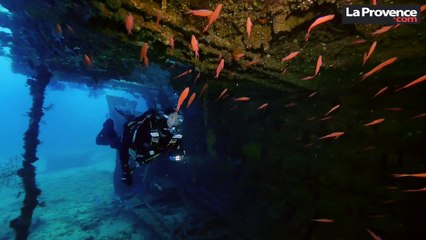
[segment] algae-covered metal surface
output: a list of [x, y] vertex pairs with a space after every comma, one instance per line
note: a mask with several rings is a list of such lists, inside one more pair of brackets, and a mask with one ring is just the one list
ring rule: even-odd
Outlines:
[[[16, 71], [29, 73], [28, 61], [35, 63], [42, 61], [50, 63], [51, 69], [59, 74], [68, 73], [76, 74], [100, 81], [116, 78], [128, 79], [134, 68], [140, 64], [140, 49], [145, 42], [149, 45], [148, 56], [152, 62], [162, 63], [173, 60], [190, 65], [197, 70], [212, 76], [217, 66], [219, 55], [225, 59], [226, 66], [222, 74], [223, 77], [252, 81], [279, 89], [284, 89], [287, 83], [314, 89], [319, 88], [313, 81], [299, 81], [313, 72], [319, 54], [324, 58], [323, 71], [355, 70], [363, 53], [368, 51], [369, 43], [379, 41], [378, 50], [371, 60], [375, 63], [398, 54], [399, 60], [418, 61], [425, 59], [424, 35], [426, 31], [422, 25], [400, 27], [379, 35], [371, 35], [382, 26], [374, 25], [341, 25], [341, 7], [347, 4], [366, 4], [368, 1], [297, 1], [280, 0], [248, 1], [139, 1], [135, 0], [83, 1], [35, 1], [28, 5], [25, 1], [5, 1], [3, 5], [14, 13], [5, 23], [5, 27], [10, 27], [18, 30], [13, 36], [12, 54]], [[219, 4], [223, 4], [219, 17], [207, 31], [203, 31], [209, 21], [207, 17], [195, 16], [187, 12], [192, 9], [208, 9], [213, 11]], [[309, 41], [304, 40], [307, 28], [317, 17], [330, 14], [337, 15], [333, 20], [311, 33]], [[192, 34], [198, 39], [200, 58], [196, 60], [191, 47], [191, 38]], [[293, 61], [285, 62], [281, 61], [286, 55], [299, 50], [301, 55]], [[133, 18], [133, 27], [131, 33], [126, 30], [125, 21], [130, 13]], [[88, 70], [83, 61], [84, 54], [92, 59], [93, 65]], [[245, 29], [248, 16], [253, 24], [250, 37]], [[404, 1], [381, 1], [385, 4], [407, 3]], [[327, 86], [337, 84], [336, 79], [328, 80]], [[352, 42], [364, 39], [368, 42], [356, 45]], [[412, 64], [413, 70], [420, 70], [418, 65]], [[9, 37], [4, 37], [2, 42], [10, 41]], [[171, 37], [174, 43], [172, 50]]]
[[[394, 174], [426, 173], [425, 151], [426, 135], [424, 94], [426, 87], [425, 82], [404, 88], [410, 81], [426, 79], [426, 41], [425, 10], [420, 24], [391, 26], [386, 31], [376, 24], [344, 25], [340, 22], [342, 6], [354, 4], [371, 4], [371, 1], [343, 0], [281, 0], [171, 1], [161, 0], [47, 1], [35, 0], [30, 4], [23, 0], [5, 1], [1, 4], [12, 12], [11, 16], [3, 17], [5, 26], [13, 30], [13, 36], [0, 35], [0, 42], [10, 47], [10, 53], [4, 53], [12, 58], [15, 71], [31, 75], [35, 64], [45, 63], [58, 80], [79, 82], [97, 87], [112, 79], [137, 82], [158, 87], [151, 63], [170, 73], [170, 82], [160, 82], [172, 86], [179, 95], [186, 86], [198, 96], [188, 109], [182, 108], [186, 118], [184, 129], [189, 161], [175, 171], [184, 193], [196, 207], [205, 208], [217, 215], [222, 224], [233, 230], [232, 239], [373, 239], [374, 234], [384, 239], [424, 239], [425, 192], [426, 182], [421, 178]], [[213, 17], [196, 16], [191, 10], [215, 11], [221, 3], [222, 8], [216, 20], [204, 31]], [[335, 17], [309, 31], [309, 39], [305, 40], [308, 29], [317, 18], [331, 15]], [[377, 3], [385, 5], [407, 4], [422, 5], [421, 1], [383, 1]], [[198, 43], [199, 58], [196, 57], [193, 36]], [[248, 17], [252, 24], [250, 37], [247, 32]], [[220, 60], [224, 60], [223, 70], [218, 75]]]

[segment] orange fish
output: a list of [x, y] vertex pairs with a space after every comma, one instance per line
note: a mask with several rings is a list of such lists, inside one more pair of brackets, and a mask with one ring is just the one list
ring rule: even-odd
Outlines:
[[363, 125], [366, 126], [370, 126], [378, 124], [384, 122], [385, 119], [383, 118], [378, 119], [374, 120], [371, 122]]
[[72, 27], [68, 25], [66, 25], [67, 31], [72, 34], [76, 34], [75, 33]]
[[201, 98], [201, 97], [208, 87], [208, 85], [209, 84], [205, 83], [200, 93], [199, 98]]
[[149, 62], [149, 60], [147, 56], [147, 52], [149, 47], [147, 43], [144, 43], [142, 47], [141, 46], [140, 57], [140, 61], [143, 61], [145, 66], [148, 66]]
[[328, 111], [325, 115], [326, 116], [334, 111], [336, 111], [340, 106], [340, 104], [339, 104], [335, 106]]
[[401, 24], [398, 24], [394, 25], [393, 29], [397, 28], [401, 26]]
[[156, 21], [156, 27], [159, 27], [160, 25], [160, 21], [162, 17], [162, 12], [160, 11], [157, 12]]
[[384, 108], [384, 110], [393, 111], [402, 111], [402, 108], [394, 107], [390, 107], [392, 108]]
[[213, 11], [204, 9], [194, 10], [189, 9], [189, 11], [184, 14], [192, 14], [193, 16], [208, 17], [211, 15], [212, 15]]
[[191, 40], [191, 44], [192, 48], [195, 53], [195, 56], [198, 60], [199, 56], [199, 52], [198, 54], [199, 48], [198, 42], [195, 36], [193, 35], [192, 34]]
[[238, 106], [234, 106], [230, 108], [229, 111], [232, 111], [238, 108]]
[[222, 97], [223, 97], [228, 90], [226, 87], [221, 93], [216, 100], [217, 101]]
[[383, 239], [371, 231], [367, 228], [367, 230], [374, 240], [381, 240]]
[[420, 114], [419, 114], [415, 116], [414, 116], [411, 118], [410, 119], [422, 118], [426, 118], [426, 113], [422, 113]]
[[374, 98], [386, 91], [388, 88], [387, 86], [383, 88], [378, 91], [372, 98]]
[[352, 41], [352, 44], [360, 44], [365, 43], [368, 41], [364, 39], [358, 39], [360, 40], [356, 40]]
[[310, 98], [317, 94], [316, 90], [315, 92], [312, 93], [307, 97]]
[[222, 57], [222, 53], [219, 53], [218, 58], [217, 56], [217, 61], [219, 61]]
[[309, 144], [305, 144], [304, 147], [310, 147], [314, 145], [314, 143], [307, 143]]
[[56, 23], [55, 26], [55, 33], [59, 35], [62, 35], [62, 29], [60, 24]]
[[319, 72], [320, 68], [322, 65], [322, 56], [320, 55], [317, 60], [317, 63], [315, 72], [314, 76], [317, 76], [318, 72]]
[[196, 83], [200, 76], [201, 72], [199, 72], [195, 78], [194, 81], [194, 85]]
[[426, 178], [426, 173], [416, 173], [412, 174], [392, 174], [392, 176], [397, 178], [402, 177], [411, 177]]
[[245, 54], [243, 53], [235, 53], [237, 54], [233, 54], [234, 59], [235, 61], [239, 61], [241, 58], [245, 56]]
[[225, 61], [223, 60], [225, 59], [221, 59], [219, 64], [216, 70], [216, 74], [215, 76], [216, 80], [218, 78], [221, 71], [223, 70]]
[[171, 35], [169, 40], [169, 44], [172, 50], [174, 50], [175, 45], [174, 40], [174, 39], [173, 35]]
[[373, 36], [377, 35], [382, 34], [388, 31], [394, 27], [395, 26], [391, 25], [389, 26], [385, 26], [379, 29], [372, 33], [372, 37]]
[[251, 61], [245, 64], [244, 67], [248, 68], [249, 67], [250, 67], [259, 63], [260, 61], [260, 60], [256, 58]]
[[377, 43], [375, 40], [371, 46], [367, 55], [364, 55], [363, 63], [363, 67], [367, 61], [370, 57], [374, 51], [376, 47]]
[[195, 91], [194, 94], [193, 92], [189, 99], [187, 104], [186, 109], [189, 107], [194, 100], [196, 96], [196, 95]]
[[335, 132], [330, 134], [329, 134], [322, 137], [318, 138], [319, 140], [329, 138], [333, 138], [337, 139], [341, 136], [344, 135], [344, 132]]
[[387, 66], [393, 63], [397, 60], [397, 57], [393, 57], [383, 62], [368, 72], [362, 76], [361, 81], [365, 80], [368, 77], [382, 69]]
[[246, 25], [246, 29], [248, 37], [249, 39], [251, 32], [251, 30], [253, 25], [251, 20], [249, 16], [247, 19]]
[[423, 188], [418, 189], [414, 189], [404, 190], [401, 192], [419, 192], [426, 191], [426, 187]]
[[323, 223], [331, 223], [336, 222], [332, 219], [321, 218], [319, 219], [311, 219], [311, 221], [313, 221]]
[[248, 101], [251, 99], [248, 97], [241, 97], [234, 99], [234, 101]]
[[267, 103], [265, 103], [263, 104], [256, 109], [259, 110], [266, 108], [267, 107], [268, 107], [269, 104]]
[[232, 56], [235, 61], [238, 61], [244, 56], [246, 55], [241, 51], [243, 50], [236, 48], [238, 49], [234, 49], [232, 53]]
[[86, 66], [90, 68], [91, 66], [92, 68], [93, 63], [93, 59], [87, 55], [85, 54], [83, 57], [83, 61]]
[[203, 32], [206, 32], [210, 27], [217, 19], [220, 13], [223, 6], [223, 4], [219, 4], [214, 11], [208, 18], [209, 18], [209, 22], [207, 26], [204, 28]]
[[283, 107], [288, 108], [297, 106], [297, 103], [293, 102], [291, 102], [287, 104]]
[[238, 106], [234, 106], [230, 108], [229, 111], [232, 111], [238, 108]]
[[314, 79], [315, 76], [308, 76], [304, 78], [301, 79], [304, 80], [310, 80]]
[[174, 79], [176, 79], [186, 75], [192, 72], [192, 69], [190, 69], [186, 71], [175, 77]]
[[406, 85], [401, 88], [400, 88], [395, 91], [399, 91], [401, 90], [412, 86], [421, 82], [425, 81], [426, 79], [426, 75], [423, 75], [423, 76], [413, 81]]
[[293, 52], [291, 53], [287, 56], [283, 58], [282, 58], [281, 62], [283, 62], [288, 61], [297, 56], [300, 52], [301, 51], [295, 51], [297, 52]]
[[426, 4], [425, 4], [420, 7], [420, 12], [426, 11]]
[[132, 30], [134, 25], [134, 19], [131, 13], [128, 13], [126, 17], [125, 22], [126, 29], [128, 33], [128, 35], [132, 34]]
[[60, 24], [56, 23], [55, 26], [54, 30], [55, 32], [55, 40], [59, 40], [59, 41], [63, 39], [64, 38], [63, 36], [62, 29]]
[[189, 87], [186, 87], [182, 92], [180, 95], [180, 96], [178, 100], [177, 109], [176, 107], [176, 112], [179, 112], [181, 106], [184, 101], [188, 95], [189, 93], [189, 89], [190, 91]]
[[319, 25], [329, 21], [333, 19], [335, 15], [333, 14], [331, 15], [329, 15], [317, 18], [314, 22], [314, 23], [311, 24], [308, 30], [306, 35], [305, 36], [305, 41], [308, 41], [310, 32], [312, 29]]
[[328, 116], [324, 117], [318, 120], [320, 121], [324, 121], [334, 118], [331, 116]]

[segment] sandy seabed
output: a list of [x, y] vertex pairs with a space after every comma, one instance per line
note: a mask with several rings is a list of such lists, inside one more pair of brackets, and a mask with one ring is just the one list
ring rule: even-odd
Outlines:
[[[39, 199], [41, 206], [37, 207], [33, 216], [31, 232], [29, 239], [33, 240], [60, 239], [72, 240], [125, 239], [153, 239], [143, 225], [139, 223], [137, 218], [132, 211], [115, 196], [113, 190], [113, 173], [111, 168], [108, 169], [101, 163], [81, 168], [75, 168], [49, 173], [41, 173], [37, 175], [37, 182], [42, 191]], [[15, 239], [13, 229], [9, 228], [9, 221], [17, 216], [22, 205], [24, 194], [19, 194], [19, 189], [0, 188], [0, 240]]]

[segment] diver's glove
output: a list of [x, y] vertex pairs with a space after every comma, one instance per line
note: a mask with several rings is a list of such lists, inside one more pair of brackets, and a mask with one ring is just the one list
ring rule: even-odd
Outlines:
[[121, 177], [122, 182], [128, 186], [131, 186], [133, 184], [133, 180], [132, 175], [130, 171], [124, 171], [122, 174], [122, 179]]

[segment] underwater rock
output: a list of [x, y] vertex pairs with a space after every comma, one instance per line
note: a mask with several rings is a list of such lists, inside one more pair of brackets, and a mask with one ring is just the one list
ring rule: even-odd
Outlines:
[[[250, 38], [244, 41], [247, 48], [247, 49], [254, 50], [258, 50], [265, 46], [268, 46], [269, 46], [269, 43], [272, 39], [271, 32], [271, 28], [268, 26], [254, 25], [252, 29], [252, 34]], [[267, 47], [267, 49], [262, 49], [265, 50], [270, 49]]]
[[296, 27], [304, 23], [308, 20], [313, 18], [315, 16], [313, 12], [311, 12], [306, 14], [306, 15], [302, 17], [292, 16], [282, 15], [284, 14], [277, 15], [273, 17], [273, 30], [274, 34], [276, 34], [282, 32], [290, 32]]
[[105, 3], [108, 8], [113, 11], [117, 11], [121, 6], [121, 1], [119, 0], [106, 0], [106, 2]]

